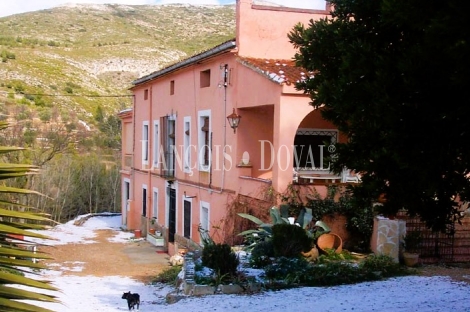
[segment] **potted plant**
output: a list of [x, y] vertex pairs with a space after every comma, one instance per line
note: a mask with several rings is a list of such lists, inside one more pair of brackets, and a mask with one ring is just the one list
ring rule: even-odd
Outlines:
[[405, 265], [412, 267], [417, 265], [419, 261], [419, 248], [422, 242], [422, 237], [420, 231], [409, 231], [403, 238], [403, 243], [404, 251], [402, 255], [403, 259]]
[[[153, 235], [155, 235], [156, 229], [152, 227], [149, 228], [149, 233]], [[156, 224], [157, 219], [156, 217], [152, 217], [150, 223], [151, 221], [151, 225], [154, 226], [155, 222]]]

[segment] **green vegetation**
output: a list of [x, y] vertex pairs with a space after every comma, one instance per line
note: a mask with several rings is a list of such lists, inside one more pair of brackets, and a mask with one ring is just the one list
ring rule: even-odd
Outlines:
[[202, 253], [202, 265], [209, 268], [213, 270], [220, 281], [225, 280], [228, 278], [232, 278], [236, 275], [237, 269], [239, 262], [237, 255], [233, 252], [228, 244], [220, 244], [212, 243], [204, 246]]
[[16, 58], [15, 54], [6, 50], [2, 50], [0, 53], [0, 57], [2, 61], [2, 62], [6, 63], [8, 60], [12, 60]]
[[292, 224], [275, 224], [272, 228], [273, 233], [272, 242], [275, 256], [282, 257], [300, 257], [301, 252], [305, 252], [311, 249], [313, 244], [313, 240], [308, 236], [306, 231], [302, 228], [296, 225]]
[[468, 175], [470, 164], [470, 136], [465, 119], [470, 113], [470, 106], [460, 99], [467, 97], [470, 74], [470, 48], [468, 18], [466, 10], [458, 10], [461, 1], [453, 0], [432, 4], [419, 0], [380, 0], [376, 1], [358, 0], [332, 0], [332, 18], [313, 21], [307, 25], [296, 25], [288, 36], [299, 52], [295, 57], [297, 65], [315, 73], [314, 77], [299, 82], [295, 87], [310, 95], [314, 108], [321, 108], [323, 118], [331, 122], [349, 138], [347, 142], [336, 145], [336, 160], [332, 163], [336, 172], [346, 167], [362, 173], [362, 181], [353, 188], [355, 197], [371, 202], [384, 197], [381, 212], [386, 215], [395, 214], [403, 208], [412, 216], [418, 216], [434, 231], [448, 231], [448, 225], [453, 224], [462, 217], [460, 213], [461, 203], [470, 200], [470, 181]]
[[116, 212], [120, 211], [120, 181], [119, 177], [120, 163], [120, 154], [117, 150], [120, 146], [120, 124], [117, 117], [101, 111], [101, 115], [96, 121], [98, 128], [94, 131], [88, 130], [73, 113], [45, 106], [40, 107], [37, 103], [43, 97], [30, 95], [24, 98], [27, 103], [0, 105], [0, 116], [9, 116], [11, 126], [3, 130], [3, 134], [0, 138], [0, 144], [8, 146], [19, 146], [26, 149], [20, 154], [3, 155], [9, 162], [20, 162], [32, 164], [41, 168], [42, 175], [30, 175], [15, 182], [17, 186], [26, 186], [45, 195], [37, 198], [27, 198], [27, 204], [35, 207], [38, 211], [49, 214], [53, 220], [61, 222], [70, 220], [80, 214], [107, 211]]
[[[248, 253], [248, 260], [241, 262], [241, 268], [233, 275], [220, 275], [209, 269], [200, 258], [195, 260], [195, 282], [198, 284], [216, 286], [221, 283], [229, 283], [238, 284], [244, 287], [248, 281], [261, 283], [267, 289], [279, 289], [303, 286], [333, 286], [379, 280], [386, 278], [415, 274], [417, 272], [394, 261], [391, 257], [382, 255], [357, 255], [344, 251], [340, 253], [330, 252], [322, 255], [315, 261], [309, 261], [303, 257], [265, 256], [269, 261], [261, 262], [261, 253], [256, 256], [258, 246], [254, 248], [252, 253]], [[259, 273], [255, 277], [248, 273], [246, 268], [250, 270], [257, 269]], [[222, 251], [211, 249], [211, 259], [221, 258], [212, 252]], [[266, 251], [273, 256], [273, 252], [268, 245]], [[254, 257], [258, 257], [258, 261], [253, 261]], [[266, 241], [258, 244], [263, 246]], [[227, 253], [224, 249], [223, 254]]]
[[174, 286], [176, 286], [178, 275], [181, 271], [183, 266], [179, 265], [174, 265], [176, 266], [171, 266], [166, 268], [162, 270], [162, 272], [157, 275], [152, 281], [152, 283], [159, 283], [168, 284]]
[[[91, 116], [100, 105], [107, 114], [132, 105], [129, 88], [134, 79], [219, 44], [235, 37], [235, 5], [209, 7], [178, 5], [153, 6], [147, 5], [126, 6], [118, 5], [103, 5], [108, 10], [100, 10], [93, 6], [81, 5], [77, 7], [59, 7], [44, 11], [31, 12], [0, 18], [0, 56], [4, 69], [0, 75], [0, 104], [4, 96], [1, 91], [13, 92], [15, 103], [30, 103], [40, 107], [55, 107], [64, 108], [76, 114], [87, 123], [95, 123]], [[28, 96], [27, 102], [23, 100], [26, 94], [42, 94], [42, 99], [35, 100]], [[7, 89], [8, 85], [13, 86], [17, 81], [23, 81], [23, 89]], [[112, 97], [116, 95], [124, 97]]]
[[419, 249], [423, 240], [423, 238], [420, 231], [411, 231], [406, 233], [406, 234], [403, 238], [403, 246], [406, 252], [412, 253], [416, 253], [419, 252]]

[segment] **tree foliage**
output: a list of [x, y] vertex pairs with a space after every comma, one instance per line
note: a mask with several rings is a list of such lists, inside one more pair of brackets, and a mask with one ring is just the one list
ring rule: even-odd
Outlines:
[[410, 215], [419, 215], [433, 230], [442, 230], [458, 216], [458, 200], [469, 200], [470, 131], [466, 123], [470, 112], [468, 100], [470, 69], [470, 23], [461, 1], [411, 0], [332, 0], [333, 10], [331, 17], [315, 21], [311, 20], [308, 26], [297, 24], [288, 36], [298, 51], [295, 57], [297, 65], [309, 71], [311, 75], [297, 84], [297, 88], [309, 94], [315, 108], [322, 108], [323, 117], [332, 122], [349, 137], [348, 143], [338, 144], [334, 168], [339, 171], [343, 166], [362, 172], [362, 183], [353, 189], [356, 196], [373, 200], [384, 194], [386, 200], [382, 212], [394, 213], [405, 207]]
[[97, 128], [87, 129], [87, 124], [82, 122], [74, 112], [62, 111], [56, 108], [48, 108], [34, 109], [27, 105], [0, 104], [0, 116], [5, 116], [6, 121], [10, 122], [10, 126], [2, 131], [0, 138], [0, 145], [17, 146], [24, 148], [23, 153], [9, 153], [0, 155], [7, 163], [26, 163], [34, 165], [41, 169], [42, 175], [29, 175], [6, 182], [9, 186], [27, 188], [38, 192], [46, 196], [20, 198], [22, 204], [36, 207], [39, 211], [49, 214], [54, 221], [65, 222], [81, 214], [101, 212], [115, 212], [120, 211], [120, 153], [118, 149], [120, 145], [120, 123], [118, 117], [97, 109]]
[[105, 114], [102, 107], [98, 106], [95, 113], [94, 118], [98, 125], [98, 129], [100, 130], [99, 135], [96, 136], [95, 141], [96, 145], [100, 146], [104, 148], [117, 149], [121, 149], [121, 122], [119, 118], [116, 114]]

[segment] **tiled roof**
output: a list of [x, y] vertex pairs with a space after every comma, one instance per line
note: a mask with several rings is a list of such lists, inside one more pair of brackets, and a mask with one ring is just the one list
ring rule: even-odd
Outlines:
[[199, 53], [181, 61], [175, 63], [157, 71], [143, 77], [137, 79], [132, 82], [133, 85], [138, 85], [152, 80], [164, 75], [199, 62], [202, 60], [212, 57], [219, 54], [228, 52], [236, 47], [235, 39], [232, 39], [212, 48]]
[[293, 60], [264, 59], [249, 58], [245, 57], [240, 57], [239, 62], [265, 76], [269, 79], [280, 84], [284, 83], [288, 85], [295, 83], [308, 77], [313, 77], [313, 73], [307, 71], [302, 68], [296, 67]]

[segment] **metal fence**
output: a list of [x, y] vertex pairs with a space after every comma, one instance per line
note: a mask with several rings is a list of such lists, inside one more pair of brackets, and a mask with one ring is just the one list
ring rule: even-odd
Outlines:
[[[406, 226], [407, 232], [416, 231], [420, 232], [422, 238], [422, 242], [418, 250], [420, 254], [420, 262], [424, 264], [449, 263], [462, 261], [462, 259], [458, 259], [454, 256], [455, 250], [455, 240], [461, 236], [456, 234], [455, 224], [449, 225], [445, 232], [436, 232], [428, 229], [423, 221], [421, 221], [419, 217], [410, 217], [404, 212], [400, 212], [398, 216], [406, 221]], [[470, 261], [470, 252], [468, 255]]]

